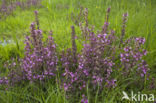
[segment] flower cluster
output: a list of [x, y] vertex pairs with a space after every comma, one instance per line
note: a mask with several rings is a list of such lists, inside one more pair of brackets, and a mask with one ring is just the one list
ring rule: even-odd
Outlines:
[[4, 78], [0, 78], [0, 84], [8, 84], [8, 82], [9, 82], [7, 77], [2, 77]]
[[88, 103], [88, 100], [86, 96], [84, 95], [82, 95], [81, 103]]
[[112, 34], [99, 34], [97, 35], [92, 32], [89, 36], [89, 40], [88, 43], [84, 44], [84, 46], [82, 49], [82, 53], [77, 55], [78, 60], [77, 62], [73, 62], [72, 51], [71, 49], [67, 49], [66, 54], [64, 51], [62, 54], [62, 59], [61, 57], [62, 65], [64, 69], [63, 77], [64, 76], [63, 84], [64, 88], [67, 93], [73, 91], [71, 92], [76, 91], [78, 90], [83, 92], [83, 91], [86, 87], [87, 84], [88, 86], [88, 81], [90, 82], [89, 85], [92, 86], [93, 92], [96, 88], [96, 87], [100, 86], [100, 90], [104, 88], [104, 85], [109, 88], [117, 86], [116, 85], [116, 79], [111, 76], [114, 68], [115, 64], [112, 60], [112, 58], [111, 56], [113, 52], [111, 51], [115, 49], [113, 46], [110, 46], [114, 41], [113, 37], [114, 38], [113, 32], [110, 33]]
[[26, 37], [25, 44], [25, 57], [21, 59], [18, 60], [18, 66], [15, 61], [14, 59], [11, 64], [6, 68], [9, 68], [11, 70], [7, 77], [4, 77], [0, 79], [0, 83], [2, 84], [6, 84], [13, 85], [16, 83], [20, 83], [22, 81], [29, 81], [31, 82], [42, 81], [46, 79], [49, 79], [56, 76], [57, 64], [58, 61], [56, 51], [56, 46], [52, 37], [50, 35], [48, 38], [45, 43], [44, 41], [43, 43], [42, 36], [42, 31], [38, 29], [35, 29], [35, 23], [32, 23], [30, 27], [31, 31], [30, 30], [31, 35]]
[[145, 42], [145, 39], [143, 38], [134, 38], [132, 39], [128, 42], [132, 41], [130, 42], [134, 42], [132, 46], [132, 43], [131, 46], [126, 46], [123, 48], [123, 52], [120, 53], [120, 58], [122, 59], [120, 59], [124, 68], [125, 72], [127, 72], [127, 73], [132, 71], [133, 70], [135, 69], [133, 68], [137, 68], [137, 72], [143, 77], [145, 75], [146, 75], [148, 69], [149, 69], [147, 64], [143, 59], [143, 55], [144, 57], [147, 53], [147, 51], [142, 48], [142, 46]]
[[46, 46], [44, 46], [44, 43], [42, 41], [42, 32], [41, 30], [37, 30], [35, 29], [35, 25], [33, 22], [31, 25], [31, 37], [26, 37], [26, 41], [25, 42], [26, 45], [25, 50], [25, 57], [22, 61], [22, 68], [24, 73], [23, 78], [28, 80], [33, 81], [37, 79], [42, 80], [47, 77], [55, 76], [56, 69], [58, 59], [57, 61], [56, 48], [56, 46], [54, 42], [52, 37], [50, 35], [48, 38]]
[[[145, 38], [131, 38], [124, 41], [125, 29], [125, 25], [127, 18], [128, 14], [126, 12], [123, 16], [123, 24], [122, 35], [120, 39], [116, 39], [117, 37], [113, 34], [116, 33], [112, 30], [108, 31], [108, 18], [110, 10], [110, 7], [107, 11], [107, 17], [101, 32], [96, 34], [93, 32], [86, 32], [88, 33], [84, 43], [83, 46], [81, 53], [76, 55], [77, 61], [78, 62], [73, 62], [73, 50], [71, 49], [67, 49], [67, 51], [62, 53], [61, 60], [62, 64], [62, 68], [64, 69], [63, 77], [64, 75], [63, 82], [64, 90], [68, 93], [78, 93], [75, 91], [79, 91], [79, 93], [83, 93], [87, 86], [89, 86], [93, 92], [96, 91], [97, 87], [101, 90], [106, 87], [109, 88], [115, 87], [117, 84], [116, 85], [117, 78], [116, 80], [115, 74], [120, 75], [126, 75], [130, 76], [131, 73], [139, 74], [141, 75], [136, 77], [140, 78], [147, 74], [147, 72], [149, 69], [147, 64], [143, 58], [147, 53], [147, 51], [143, 49], [143, 46], [145, 42]], [[85, 102], [85, 98], [83, 95], [83, 98], [81, 102], [83, 103]], [[72, 48], [76, 48], [76, 45], [72, 45]], [[120, 72], [119, 68], [123, 69]], [[82, 34], [84, 35], [83, 31], [85, 30], [82, 30]], [[123, 77], [126, 78], [126, 76]], [[88, 24], [87, 27], [88, 29]]]

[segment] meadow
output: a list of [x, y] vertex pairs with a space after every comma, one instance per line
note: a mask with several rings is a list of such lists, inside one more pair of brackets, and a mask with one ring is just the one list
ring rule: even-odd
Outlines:
[[[156, 46], [156, 0], [2, 0], [0, 3], [0, 78], [0, 103], [151, 103], [156, 102]], [[123, 92], [124, 91], [130, 95], [132, 91], [139, 95], [142, 94], [154, 94], [155, 96], [154, 100], [150, 101], [144, 99], [143, 101], [122, 100]]]

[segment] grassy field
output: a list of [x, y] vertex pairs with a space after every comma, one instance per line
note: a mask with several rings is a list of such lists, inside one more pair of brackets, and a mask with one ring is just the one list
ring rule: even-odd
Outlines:
[[[3, 43], [6, 39], [6, 41], [11, 40], [11, 43], [5, 44], [5, 46], [0, 45], [0, 69], [2, 66], [2, 71], [10, 71], [8, 70], [4, 70], [3, 63], [8, 60], [19, 55], [20, 57], [24, 57], [24, 42], [25, 36], [30, 34], [30, 24], [35, 21], [34, 10], [38, 10], [39, 14], [38, 14], [40, 25], [40, 29], [43, 30], [43, 34], [44, 38], [47, 38], [50, 30], [54, 31], [53, 32], [53, 37], [57, 46], [58, 51], [71, 47], [71, 26], [74, 25], [76, 29], [76, 34], [78, 38], [76, 41], [77, 45], [78, 51], [81, 51], [82, 45], [81, 36], [81, 32], [78, 23], [75, 23], [76, 19], [79, 22], [83, 21], [83, 18], [77, 19], [77, 15], [79, 15], [81, 7], [88, 8], [88, 16], [89, 24], [95, 26], [95, 31], [101, 30], [105, 20], [106, 9], [111, 6], [111, 10], [109, 20], [110, 25], [109, 28], [115, 30], [115, 35], [120, 37], [121, 33], [122, 25], [122, 17], [123, 13], [128, 12], [128, 20], [126, 24], [126, 32], [125, 37], [128, 38], [133, 36], [138, 37], [144, 37], [146, 40], [144, 47], [148, 52], [148, 53], [145, 59], [148, 63], [149, 67], [150, 67], [151, 77], [156, 78], [155, 74], [156, 74], [156, 28], [156, 0], [43, 0], [40, 5], [36, 7], [32, 6], [29, 8], [24, 9], [18, 8], [14, 10], [12, 14], [5, 16], [7, 17], [2, 16], [0, 19], [0, 39]], [[44, 85], [32, 84], [22, 86], [18, 86], [12, 87], [9, 91], [1, 89], [0, 92], [0, 99], [1, 103], [73, 103], [65, 97], [65, 92], [59, 88], [58, 84], [52, 85], [52, 81], [47, 81]], [[89, 101], [89, 103], [136, 103], [128, 101], [120, 102], [119, 100], [122, 95], [122, 91], [125, 90], [127, 84], [119, 84], [121, 85], [109, 91], [106, 90], [100, 91], [103, 92], [102, 99], [98, 100], [97, 97], [93, 97], [95, 101]], [[141, 91], [145, 93], [156, 93], [156, 89], [154, 90], [150, 90], [146, 87]], [[134, 90], [137, 90], [137, 88], [133, 87]], [[44, 88], [48, 89], [44, 92]], [[76, 97], [72, 100], [77, 99]], [[1, 75], [6, 75], [2, 73]]]

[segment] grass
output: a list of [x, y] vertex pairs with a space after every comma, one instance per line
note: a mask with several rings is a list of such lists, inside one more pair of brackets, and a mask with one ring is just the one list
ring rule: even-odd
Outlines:
[[[58, 47], [59, 50], [65, 49], [71, 46], [71, 40], [70, 36], [71, 34], [71, 30], [70, 26], [75, 25], [76, 30], [76, 34], [79, 38], [81, 34], [80, 30], [71, 18], [72, 11], [76, 16], [80, 11], [80, 7], [88, 8], [89, 12], [89, 24], [95, 25], [95, 30], [99, 30], [104, 23], [105, 17], [105, 10], [109, 7], [111, 7], [111, 11], [109, 20], [110, 24], [110, 28], [111, 28], [117, 32], [114, 34], [120, 36], [121, 32], [122, 16], [123, 13], [128, 12], [128, 20], [126, 30], [126, 38], [133, 36], [138, 36], [145, 37], [147, 41], [146, 42], [145, 47], [148, 51], [148, 55], [146, 56], [146, 60], [150, 66], [152, 75], [155, 76], [156, 70], [155, 72], [156, 64], [156, 18], [156, 0], [43, 0], [42, 7], [32, 7], [28, 9], [23, 10], [18, 8], [14, 11], [12, 15], [10, 15], [5, 18], [0, 19], [0, 39], [2, 40], [6, 39], [9, 40], [11, 39], [15, 41], [15, 44], [9, 44], [6, 46], [0, 46], [0, 65], [2, 66], [5, 61], [16, 55], [24, 56], [23, 51], [24, 46], [23, 41], [25, 36], [28, 35], [30, 23], [35, 20], [34, 15], [34, 10], [39, 10], [39, 15], [40, 27], [43, 31], [45, 39], [48, 35], [46, 33], [51, 30], [52, 30], [54, 34], [53, 36]], [[29, 103], [69, 103], [71, 102], [65, 99], [64, 91], [62, 91], [56, 86], [51, 85], [51, 83], [47, 82], [45, 87], [49, 90], [46, 92], [33, 84], [27, 86], [21, 87], [14, 87], [11, 91], [7, 91], [1, 90], [0, 97], [0, 101], [7, 103], [22, 103], [20, 102]], [[118, 95], [122, 97], [122, 90], [124, 90], [126, 86], [122, 85], [115, 89], [110, 91], [106, 94], [104, 93], [102, 97], [103, 99], [103, 103], [114, 103], [119, 100]], [[77, 43], [79, 51], [81, 47], [81, 42], [78, 38]], [[148, 88], [144, 88], [143, 92], [150, 92]], [[99, 103], [97, 98], [95, 96], [95, 103]], [[19, 46], [20, 45], [17, 49], [17, 42]], [[89, 95], [89, 89], [88, 92]]]
[[[12, 14], [14, 15], [9, 16], [5, 19], [0, 20], [0, 36], [3, 37], [11, 39], [13, 35], [14, 36], [23, 39], [26, 34], [28, 34], [29, 30], [29, 26], [32, 21], [34, 21], [34, 15], [33, 11], [37, 9], [39, 12], [39, 17], [41, 29], [46, 32], [47, 31], [53, 30], [55, 39], [60, 48], [60, 49], [69, 47], [70, 45], [70, 34], [71, 30], [69, 26], [74, 25], [74, 21], [71, 20], [71, 13], [74, 12], [74, 14], [78, 14], [80, 10], [80, 6], [82, 6], [89, 9], [89, 22], [91, 25], [95, 25], [95, 30], [100, 29], [104, 22], [105, 15], [105, 11], [110, 5], [111, 7], [110, 22], [111, 23], [110, 28], [114, 29], [116, 31], [116, 35], [120, 35], [121, 33], [122, 14], [126, 12], [130, 13], [129, 14], [127, 26], [126, 31], [126, 37], [129, 37], [133, 35], [138, 36], [142, 36], [146, 38], [147, 40], [146, 44], [146, 48], [150, 51], [150, 55], [155, 54], [156, 47], [154, 46], [155, 42], [155, 27], [156, 23], [155, 22], [156, 14], [154, 11], [156, 10], [155, 6], [156, 4], [154, 0], [147, 0], [149, 1], [143, 0], [97, 0], [99, 1], [90, 0], [86, 1], [82, 0], [77, 1], [69, 0], [62, 1], [60, 0], [54, 0], [52, 1], [46, 0], [42, 2], [43, 6], [44, 7], [40, 8], [33, 7], [29, 9], [24, 10], [18, 9]], [[148, 61], [154, 63], [153, 58], [152, 60], [151, 57], [155, 58], [155, 55], [150, 57]], [[76, 29], [77, 35], [81, 35], [79, 29]]]

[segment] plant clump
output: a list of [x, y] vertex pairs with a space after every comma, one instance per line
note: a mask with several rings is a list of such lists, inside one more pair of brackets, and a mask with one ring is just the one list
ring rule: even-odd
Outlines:
[[[84, 37], [83, 48], [82, 46], [81, 52], [77, 52], [76, 35], [74, 26], [71, 27], [72, 31], [71, 35], [72, 43], [72, 47], [65, 50], [61, 52], [56, 51], [56, 45], [53, 39], [52, 34], [48, 37], [47, 41], [43, 41], [42, 36], [42, 31], [39, 27], [38, 13], [39, 12], [35, 11], [35, 17], [37, 26], [37, 30], [33, 22], [30, 27], [31, 31], [30, 30], [31, 35], [26, 37], [25, 42], [25, 57], [20, 59], [18, 67], [15, 63], [16, 69], [12, 70], [12, 71], [8, 77], [4, 77], [0, 79], [0, 83], [3, 84], [16, 83], [16, 82], [20, 83], [22, 81], [26, 81], [33, 82], [42, 81], [54, 78], [56, 79], [58, 74], [61, 74], [59, 79], [61, 80], [60, 87], [65, 90], [66, 95], [68, 98], [77, 96], [82, 97], [81, 103], [88, 103], [88, 99], [86, 95], [87, 94], [85, 90], [89, 88], [93, 96], [97, 95], [96, 91], [98, 90], [111, 89], [115, 88], [120, 80], [120, 79], [135, 78], [135, 80], [144, 80], [145, 76], [148, 76], [149, 69], [148, 65], [144, 59], [144, 56], [146, 56], [147, 52], [143, 47], [145, 42], [145, 38], [139, 37], [134, 37], [126, 39], [125, 38], [126, 23], [128, 14], [126, 12], [123, 16], [123, 24], [121, 33], [121, 37], [119, 38], [115, 35], [115, 31], [108, 29], [109, 24], [108, 20], [109, 18], [110, 8], [108, 8], [106, 14], [106, 18], [103, 26], [101, 32], [94, 32], [94, 30], [89, 28], [89, 22], [87, 18], [88, 16], [88, 9], [85, 9], [85, 26], [80, 25], [80, 29], [82, 30], [82, 37]], [[100, 95], [100, 92], [97, 94]], [[56, 68], [61, 67], [58, 69]]]

